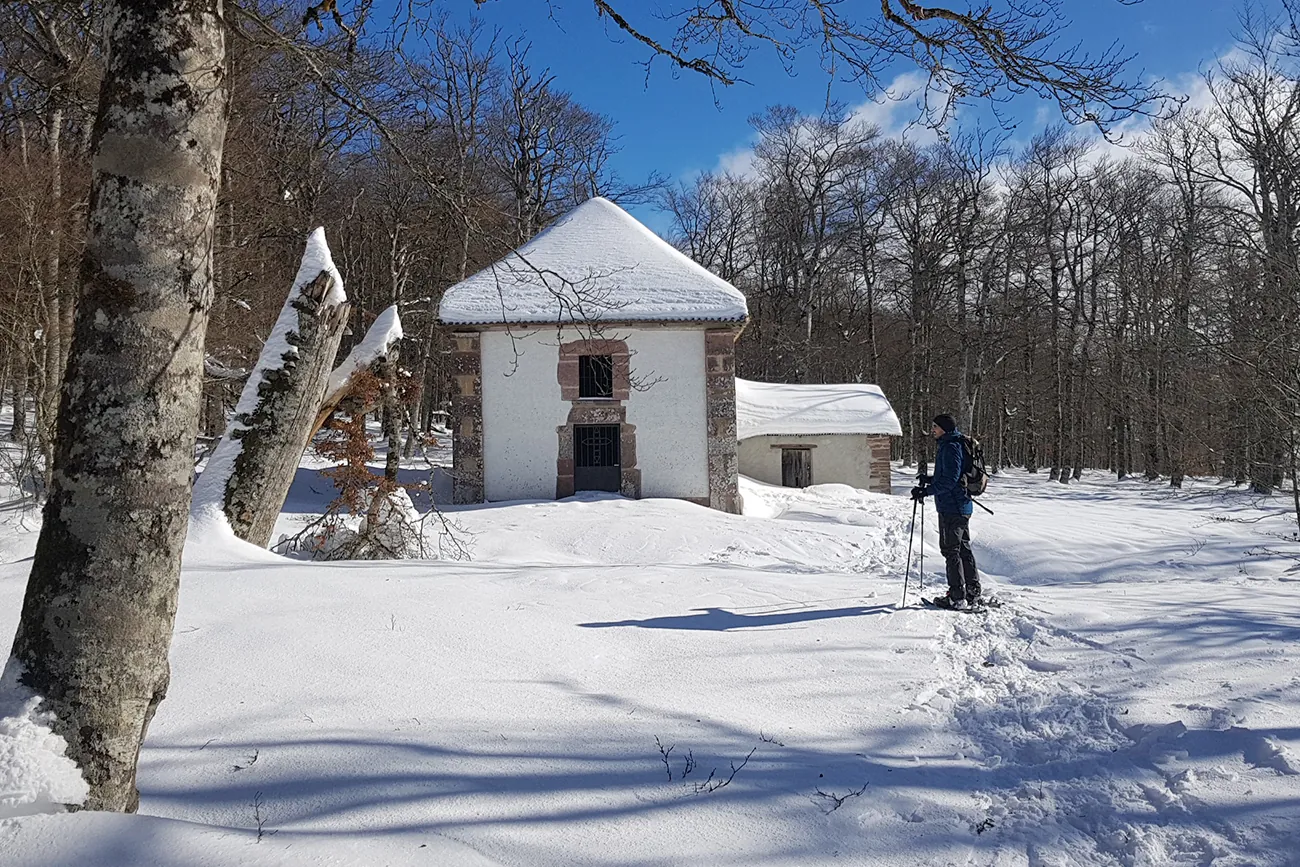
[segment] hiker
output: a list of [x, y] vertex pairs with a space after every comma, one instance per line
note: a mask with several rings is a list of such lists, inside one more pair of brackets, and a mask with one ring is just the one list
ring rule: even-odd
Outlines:
[[940, 550], [945, 559], [949, 589], [947, 596], [933, 600], [934, 604], [955, 609], [965, 609], [979, 603], [981, 589], [975, 561], [970, 544], [969, 521], [973, 511], [973, 502], [963, 482], [963, 449], [955, 419], [949, 414], [940, 414], [933, 419], [932, 434], [937, 442], [933, 475], [919, 477], [920, 484], [912, 489], [912, 498], [918, 501], [928, 495], [934, 495], [938, 517]]

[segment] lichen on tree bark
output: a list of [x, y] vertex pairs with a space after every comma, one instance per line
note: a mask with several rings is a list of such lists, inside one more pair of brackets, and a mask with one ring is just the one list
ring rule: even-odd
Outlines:
[[12, 653], [22, 684], [39, 694], [91, 789], [85, 808], [133, 812], [138, 803], [135, 771], [139, 748], [169, 681], [167, 654], [174, 622], [182, 549], [188, 524], [205, 330], [213, 292], [211, 252], [223, 144], [227, 122], [226, 35], [221, 0], [123, 0], [105, 3], [106, 63], [93, 139], [93, 175], [86, 250], [81, 265], [81, 293], [59, 409], [51, 487]]
[[286, 302], [296, 311], [298, 327], [286, 336], [292, 350], [283, 355], [280, 366], [265, 369], [257, 386], [258, 401], [254, 410], [235, 421], [228, 435], [238, 453], [224, 486], [223, 510], [237, 536], [263, 548], [269, 544], [277, 519], [311, 434], [347, 318], [348, 305], [328, 301], [334, 279], [324, 270], [314, 280]]

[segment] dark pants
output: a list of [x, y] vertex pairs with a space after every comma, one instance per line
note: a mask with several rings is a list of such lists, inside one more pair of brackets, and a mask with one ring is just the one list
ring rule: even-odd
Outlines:
[[956, 600], [965, 599], [970, 601], [978, 598], [981, 589], [975, 561], [970, 544], [969, 525], [969, 515], [939, 513], [938, 517], [940, 550], [945, 559], [950, 599]]

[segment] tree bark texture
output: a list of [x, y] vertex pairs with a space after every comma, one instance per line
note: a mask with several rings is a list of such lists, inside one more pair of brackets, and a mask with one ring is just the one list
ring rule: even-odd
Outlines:
[[225, 25], [221, 0], [121, 0], [105, 4], [106, 63], [93, 139], [93, 172], [87, 243], [81, 267], [81, 293], [58, 415], [52, 484], [12, 653], [23, 684], [41, 696], [91, 789], [85, 808], [134, 812], [139, 802], [134, 776], [141, 741], [169, 682], [167, 653], [174, 622], [182, 549], [187, 532], [205, 329], [213, 291], [211, 249], [227, 110]]
[[31, 392], [32, 370], [32, 362], [28, 359], [23, 359], [19, 362], [21, 369], [13, 382], [13, 412], [12, 423], [9, 433], [9, 439], [13, 442], [21, 442], [25, 440], [27, 435], [27, 409], [29, 397]]
[[296, 351], [285, 353], [282, 366], [263, 370], [255, 409], [232, 423], [229, 440], [241, 446], [225, 486], [222, 509], [238, 537], [261, 547], [268, 547], [276, 522], [311, 435], [348, 316], [348, 303], [328, 303], [334, 279], [325, 270], [285, 303], [296, 309], [298, 328], [287, 335], [287, 341]]
[[384, 372], [384, 383], [382, 397], [382, 417], [383, 431], [387, 441], [387, 449], [385, 467], [385, 478], [389, 483], [397, 484], [402, 453], [402, 445], [401, 430], [403, 414], [398, 392], [399, 367], [398, 362], [398, 349], [394, 347], [387, 352], [382, 368]]
[[[349, 413], [370, 413], [383, 403], [382, 395], [377, 403], [353, 400], [353, 392], [357, 379], [350, 374], [354, 372], [368, 371], [383, 380], [387, 377], [387, 357], [396, 351], [396, 341], [401, 339], [400, 329], [395, 333], [386, 334], [382, 345], [376, 337], [391, 325], [386, 316], [390, 310], [395, 320], [397, 313], [395, 304], [378, 317], [371, 325], [361, 343], [352, 351], [336, 373], [343, 370], [349, 371], [337, 384], [329, 386], [319, 404], [317, 414], [311, 430], [311, 436], [318, 432], [334, 412], [345, 407]], [[394, 371], [396, 368], [396, 356], [394, 356]]]

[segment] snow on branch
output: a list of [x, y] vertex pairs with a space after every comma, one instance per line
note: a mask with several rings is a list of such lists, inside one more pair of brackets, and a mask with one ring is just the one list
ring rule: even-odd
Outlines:
[[322, 228], [317, 228], [308, 238], [298, 271], [280, 314], [243, 389], [228, 429], [195, 487], [193, 515], [224, 516], [239, 537], [264, 545], [289, 484], [307, 441], [314, 428], [310, 427], [327, 383], [326, 373], [332, 364], [347, 316], [347, 300], [342, 277], [333, 261]]
[[369, 371], [378, 362], [384, 359], [404, 336], [397, 306], [393, 305], [381, 312], [362, 339], [349, 353], [343, 362], [330, 376], [313, 429], [313, 433], [321, 428], [329, 416], [347, 395], [353, 384], [354, 377], [359, 373]]

